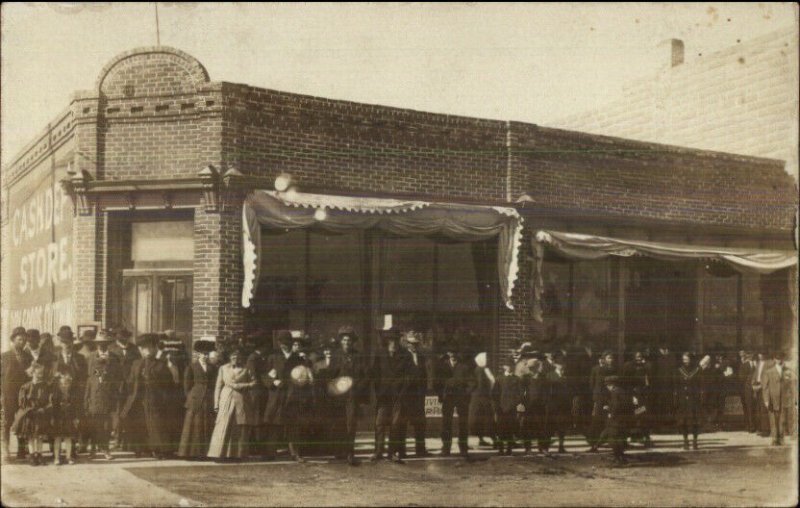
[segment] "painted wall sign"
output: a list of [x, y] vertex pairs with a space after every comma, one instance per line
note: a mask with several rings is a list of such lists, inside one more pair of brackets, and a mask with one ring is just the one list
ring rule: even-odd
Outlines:
[[62, 164], [53, 168], [46, 162], [9, 188], [7, 214], [9, 232], [8, 243], [4, 248], [7, 258], [3, 261], [9, 263], [9, 283], [6, 287], [9, 292], [2, 318], [3, 329], [2, 336], [5, 343], [11, 328], [18, 326], [54, 333], [62, 325], [74, 326], [72, 307], [72, 202], [62, 189], [58, 181], [66, 176], [67, 165]]

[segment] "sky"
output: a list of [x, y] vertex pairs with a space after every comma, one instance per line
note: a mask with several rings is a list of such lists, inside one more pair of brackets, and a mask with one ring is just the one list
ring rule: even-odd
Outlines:
[[[443, 4], [196, 4], [158, 3], [160, 44], [184, 50], [205, 65], [213, 81], [226, 81], [291, 92], [442, 113], [544, 124], [566, 115], [595, 108], [614, 99], [628, 81], [654, 74], [669, 62], [669, 53], [659, 42], [678, 37], [686, 43], [686, 61], [797, 23], [797, 6], [791, 3], [711, 4], [491, 4], [469, 3]], [[6, 164], [66, 106], [73, 91], [92, 89], [103, 66], [116, 55], [136, 47], [156, 45], [155, 3], [94, 3], [2, 4], [2, 65], [0, 127], [2, 134], [2, 164]]]

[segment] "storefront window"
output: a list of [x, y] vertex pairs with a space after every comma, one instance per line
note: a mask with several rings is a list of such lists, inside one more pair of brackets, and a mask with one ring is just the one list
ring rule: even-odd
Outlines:
[[413, 311], [429, 311], [433, 310], [434, 294], [434, 253], [435, 245], [433, 241], [425, 238], [383, 238], [382, 275], [382, 290], [381, 307], [385, 312], [390, 313]]
[[704, 281], [704, 317], [707, 324], [727, 324], [735, 326], [737, 322], [738, 308], [737, 310], [738, 292], [738, 279], [735, 273], [729, 276], [719, 276], [707, 274]]
[[601, 338], [609, 332], [611, 324], [610, 320], [611, 316], [610, 263], [608, 259], [576, 262], [574, 266], [574, 308], [576, 323], [576, 332], [579, 336], [597, 339]]

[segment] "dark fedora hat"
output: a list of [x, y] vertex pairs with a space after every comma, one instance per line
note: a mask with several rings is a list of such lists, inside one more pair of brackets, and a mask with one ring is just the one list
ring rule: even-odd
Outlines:
[[193, 342], [193, 351], [200, 353], [209, 353], [216, 349], [216, 341], [205, 339], [199, 339]]
[[275, 333], [275, 337], [277, 341], [281, 344], [287, 345], [291, 345], [294, 339], [293, 339], [291, 331], [283, 329], [285, 330], [279, 330]]
[[159, 334], [145, 333], [136, 338], [136, 345], [139, 347], [145, 347], [156, 348], [160, 342], [160, 338]]
[[13, 340], [15, 337], [20, 336], [27, 338], [27, 332], [25, 328], [20, 326], [13, 328], [10, 337]]
[[358, 340], [358, 336], [355, 331], [353, 327], [349, 325], [344, 325], [339, 328], [337, 334], [337, 338], [340, 339], [345, 336], [350, 337], [350, 341], [354, 341]]
[[60, 339], [74, 340], [75, 337], [73, 332], [70, 326], [60, 326], [58, 333], [57, 332], [57, 337], [62, 338]]

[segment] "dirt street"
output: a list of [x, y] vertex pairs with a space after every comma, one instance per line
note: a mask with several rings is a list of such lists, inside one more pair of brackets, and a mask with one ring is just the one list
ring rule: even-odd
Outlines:
[[767, 447], [765, 439], [742, 433], [721, 433], [703, 436], [700, 451], [683, 452], [678, 436], [658, 436], [656, 449], [646, 450], [633, 446], [628, 467], [610, 468], [607, 454], [589, 455], [580, 441], [570, 441], [567, 454], [554, 459], [538, 456], [497, 457], [487, 450], [477, 450], [474, 460], [446, 459], [409, 460], [404, 466], [385, 462], [354, 467], [323, 460], [300, 464], [282, 462], [235, 464], [194, 463], [127, 459], [56, 468], [51, 466], [37, 470], [47, 474], [34, 479], [30, 465], [3, 466], [3, 501], [5, 505], [118, 506], [142, 505], [157, 506], [292, 506], [300, 505], [349, 506], [387, 505], [480, 506], [792, 506], [797, 498], [796, 477], [792, 464], [796, 451], [795, 443], [781, 448]]

